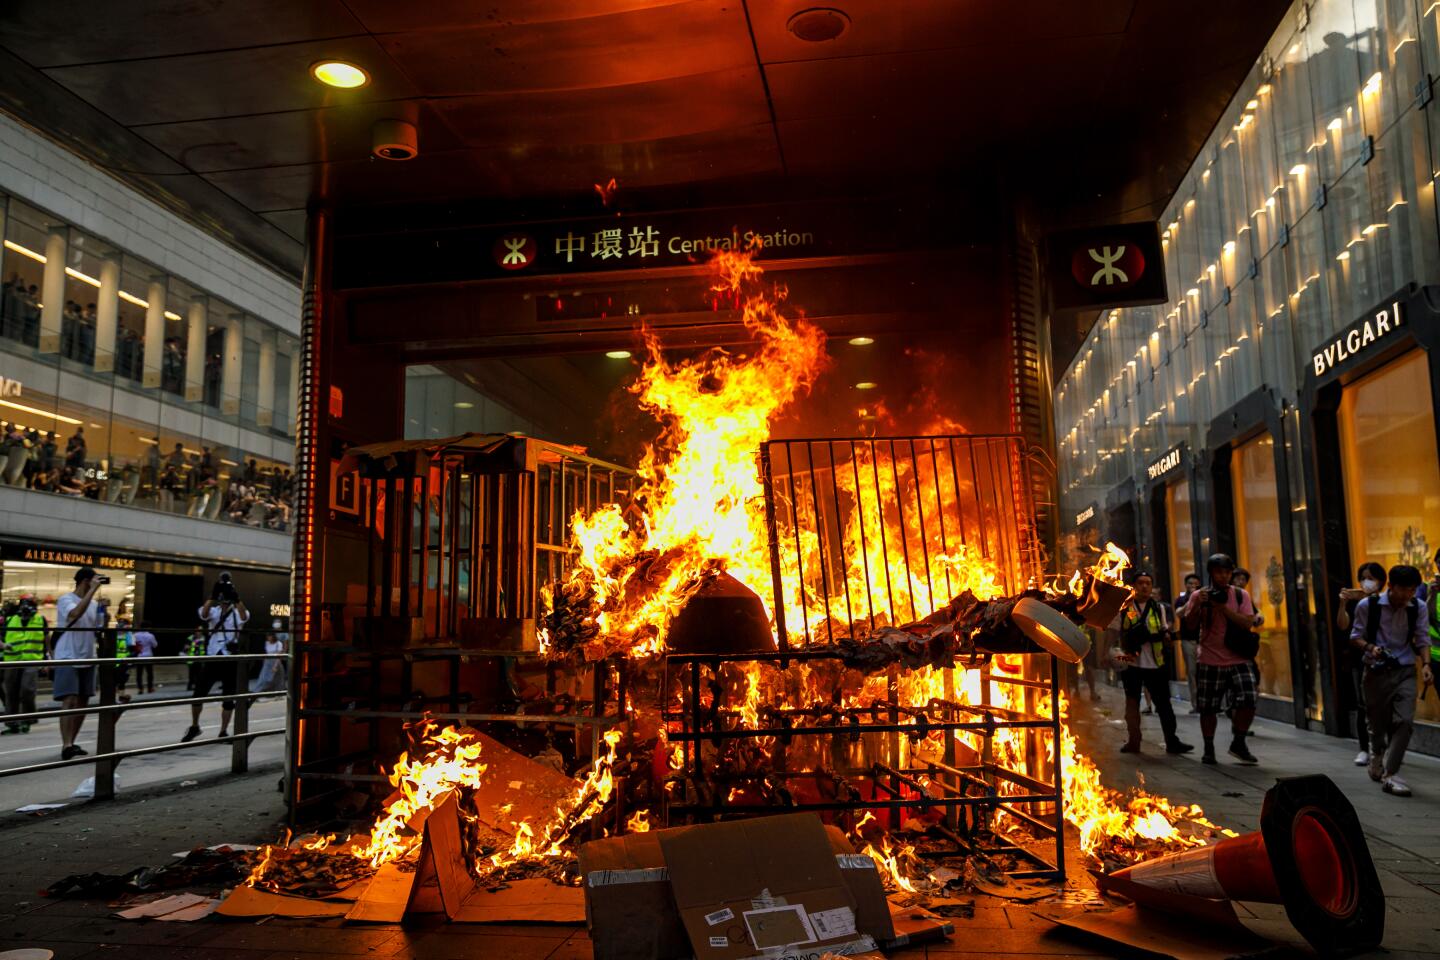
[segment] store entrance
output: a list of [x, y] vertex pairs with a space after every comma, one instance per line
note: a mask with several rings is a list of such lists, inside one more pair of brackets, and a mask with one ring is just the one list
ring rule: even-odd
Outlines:
[[[1434, 554], [1440, 543], [1440, 459], [1437, 455], [1436, 428], [1429, 357], [1425, 351], [1416, 348], [1343, 387], [1337, 415], [1339, 457], [1344, 491], [1344, 524], [1350, 555], [1342, 573], [1349, 577], [1362, 562], [1376, 561], [1388, 569], [1395, 564], [1415, 565], [1428, 581], [1435, 576]], [[1417, 701], [1416, 721], [1440, 722], [1440, 700], [1432, 696]], [[1332, 570], [1332, 577], [1341, 576], [1342, 570]]]

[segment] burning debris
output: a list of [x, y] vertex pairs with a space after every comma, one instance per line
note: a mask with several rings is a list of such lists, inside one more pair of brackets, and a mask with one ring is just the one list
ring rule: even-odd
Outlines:
[[[1079, 622], [1108, 622], [1125, 591], [1118, 586], [1127, 558], [1112, 545], [1089, 570], [1058, 589], [1043, 589], [1018, 531], [1026, 526], [1014, 446], [974, 437], [806, 442], [805, 459], [768, 457], [771, 426], [778, 415], [809, 390], [825, 366], [825, 336], [815, 325], [783, 313], [783, 291], [764, 290], [752, 254], [718, 255], [716, 293], [737, 300], [756, 347], [744, 358], [721, 350], [674, 364], [649, 340], [649, 358], [632, 391], [661, 422], [660, 436], [642, 459], [632, 500], [573, 517], [569, 569], [546, 594], [539, 641], [553, 671], [612, 671], [620, 679], [619, 712], [594, 757], [568, 743], [569, 769], [539, 808], [496, 792], [545, 780], [513, 747], [534, 754], [535, 741], [500, 743], [471, 728], [422, 724], [388, 775], [394, 789], [368, 831], [342, 842], [318, 838], [261, 849], [247, 883], [262, 891], [318, 895], [373, 876], [372, 885], [422, 866], [430, 817], [454, 809], [465, 881], [478, 889], [501, 890], [536, 880], [578, 885], [587, 839], [657, 837], [665, 824], [751, 812], [817, 811], [846, 830], [891, 895], [964, 911], [954, 894], [1005, 889], [1023, 900], [1030, 879], [1062, 873], [1066, 821], [1086, 854], [1108, 870], [1206, 843], [1222, 832], [1199, 811], [1138, 792], [1124, 796], [1106, 788], [1069, 729], [1052, 659], [1075, 662], [1086, 650]], [[1006, 510], [966, 514], [966, 503], [1003, 503]], [[1048, 843], [1057, 851], [1054, 864], [1035, 853]], [[787, 642], [797, 624], [804, 629], [804, 645]]]

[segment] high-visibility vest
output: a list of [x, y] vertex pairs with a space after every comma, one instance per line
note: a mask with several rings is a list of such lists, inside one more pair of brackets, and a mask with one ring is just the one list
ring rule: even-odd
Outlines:
[[44, 659], [44, 618], [37, 612], [28, 623], [23, 622], [18, 614], [11, 616], [7, 622], [4, 638], [7, 648], [4, 657], [5, 662], [39, 660]]
[[1164, 633], [1165, 627], [1159, 604], [1153, 600], [1147, 601], [1147, 607], [1143, 612], [1134, 608], [1132, 604], [1127, 604], [1122, 611], [1120, 627], [1122, 635], [1132, 628], [1140, 625], [1144, 620], [1144, 626], [1153, 639], [1149, 641], [1157, 668], [1165, 666]]
[[127, 632], [117, 636], [115, 659], [126, 659], [129, 655], [129, 642], [130, 634]]

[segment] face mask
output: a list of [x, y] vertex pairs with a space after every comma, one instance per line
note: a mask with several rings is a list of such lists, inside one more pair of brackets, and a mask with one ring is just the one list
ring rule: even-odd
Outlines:
[[1378, 591], [1379, 585], [1377, 581], [1373, 579], [1364, 579], [1361, 584], [1362, 588], [1368, 593], [1374, 593]]

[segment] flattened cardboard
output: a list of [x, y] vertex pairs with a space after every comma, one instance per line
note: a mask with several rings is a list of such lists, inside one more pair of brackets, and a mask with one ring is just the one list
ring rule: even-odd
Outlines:
[[1070, 929], [1077, 930], [1119, 944], [1178, 960], [1230, 960], [1235, 957], [1249, 956], [1273, 946], [1270, 942], [1244, 931], [1201, 923], [1131, 904], [1114, 910], [1067, 912], [1037, 911], [1037, 915]]
[[402, 871], [397, 863], [391, 862], [381, 867], [345, 916], [348, 921], [398, 923], [403, 919], [406, 906], [410, 899], [416, 874], [412, 871]]
[[476, 731], [469, 731], [481, 744], [480, 762], [486, 765], [486, 773], [474, 796], [477, 814], [483, 823], [512, 835], [515, 830], [515, 823], [528, 820], [533, 827], [549, 820], [559, 802], [573, 795], [579, 786], [578, 782], [547, 765], [531, 759]]
[[240, 917], [256, 917], [271, 916], [309, 918], [344, 916], [352, 906], [346, 902], [314, 900], [271, 893], [243, 885], [235, 888], [214, 912], [223, 916]]
[[[849, 933], [822, 936], [811, 917], [818, 914], [855, 917], [856, 904], [846, 885], [820, 819], [812, 814], [796, 814], [702, 825], [659, 838], [677, 906], [698, 960], [743, 960], [790, 945], [804, 946], [807, 953], [850, 947], [857, 939], [852, 921]], [[729, 909], [735, 917], [712, 925], [706, 918]], [[777, 911], [777, 907], [804, 908]]]
[[457, 914], [452, 919], [458, 922], [481, 923], [541, 923], [579, 925], [585, 921], [585, 898], [582, 888], [557, 885], [544, 877], [510, 881], [505, 888], [493, 891], [477, 887], [464, 899]]

